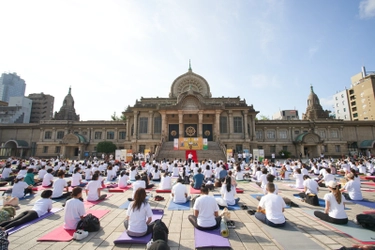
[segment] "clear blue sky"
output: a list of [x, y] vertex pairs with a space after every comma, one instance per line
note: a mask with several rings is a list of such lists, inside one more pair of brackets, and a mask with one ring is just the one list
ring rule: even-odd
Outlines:
[[306, 109], [306, 100], [312, 84], [325, 109], [332, 109], [332, 95], [350, 85], [350, 77], [360, 72], [363, 65], [370, 71], [375, 71], [375, 0], [349, 1], [331, 1], [321, 0], [309, 1], [291, 0], [237, 1], [201, 0], [179, 1], [174, 0], [132, 1], [62, 1], [14, 0], [0, 2], [2, 29], [0, 43], [0, 72], [17, 72], [27, 83], [26, 94], [43, 92], [55, 96], [55, 111], [59, 110], [70, 85], [75, 102], [75, 107], [82, 120], [109, 120], [114, 111], [118, 113], [141, 97], [168, 97], [173, 80], [188, 70], [188, 59], [192, 60], [193, 71], [206, 79], [210, 85], [213, 97], [242, 97], [263, 115], [270, 117], [280, 109], [299, 109], [300, 116]]

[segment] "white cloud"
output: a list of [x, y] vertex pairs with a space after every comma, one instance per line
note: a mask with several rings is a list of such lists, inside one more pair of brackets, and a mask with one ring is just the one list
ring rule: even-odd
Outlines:
[[326, 97], [320, 98], [320, 103], [322, 106], [324, 110], [333, 110], [334, 102], [333, 96], [328, 96], [330, 97]]
[[362, 0], [359, 5], [359, 15], [361, 19], [366, 19], [375, 17], [375, 0]]

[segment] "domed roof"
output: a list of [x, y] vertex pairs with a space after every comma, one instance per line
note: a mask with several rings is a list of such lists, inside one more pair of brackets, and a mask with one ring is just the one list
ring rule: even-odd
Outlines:
[[309, 95], [307, 101], [309, 106], [310, 105], [319, 105], [320, 103], [318, 96], [314, 93], [312, 84], [311, 87], [310, 85], [311, 91]]
[[212, 97], [211, 94], [209, 85], [207, 81], [201, 76], [192, 72], [191, 66], [189, 64], [189, 68], [188, 72], [180, 76], [175, 79], [171, 86], [171, 90], [169, 96], [171, 98], [175, 98], [177, 97], [184, 92], [193, 91], [200, 93], [202, 96], [207, 97]]
[[71, 87], [69, 87], [69, 91], [65, 98], [64, 97], [63, 106], [69, 106], [74, 107], [74, 100], [71, 94]]

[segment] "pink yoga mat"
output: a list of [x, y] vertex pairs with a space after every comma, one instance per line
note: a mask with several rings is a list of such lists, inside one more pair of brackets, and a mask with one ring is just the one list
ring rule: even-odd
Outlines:
[[368, 210], [366, 211], [361, 212], [364, 214], [375, 214], [375, 210]]
[[[70, 241], [73, 239], [73, 235], [75, 231], [76, 230], [70, 230], [64, 229], [63, 225], [55, 229], [38, 239], [36, 240], [39, 241], [46, 241], [65, 242]], [[110, 210], [89, 210], [85, 213], [87, 214], [91, 213], [92, 214], [100, 219], [102, 217], [106, 214], [110, 212]]]
[[200, 190], [197, 190], [192, 187], [190, 187], [190, 194], [200, 194]]
[[105, 200], [93, 201], [89, 201], [85, 200], [84, 203], [85, 209], [87, 209], [93, 207], [93, 206], [98, 204], [103, 201], [104, 201], [110, 197], [112, 196], [112, 194], [108, 194]]
[[368, 180], [375, 180], [375, 176], [365, 176], [365, 179]]
[[366, 185], [375, 186], [375, 182], [361, 182], [361, 185]]
[[115, 187], [117, 188], [108, 188], [108, 192], [123, 192], [131, 188], [131, 185], [128, 186], [123, 188]]
[[156, 193], [171, 193], [171, 190], [164, 190], [156, 189], [156, 191], [155, 189]]
[[39, 191], [47, 189], [52, 189], [52, 187], [37, 186], [35, 187], [33, 187], [32, 190], [35, 191]]

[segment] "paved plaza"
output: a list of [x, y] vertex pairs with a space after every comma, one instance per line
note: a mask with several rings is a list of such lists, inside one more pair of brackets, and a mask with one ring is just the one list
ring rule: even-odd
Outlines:
[[[8, 249], [51, 249], [55, 250], [62, 249], [67, 249], [71, 250], [78, 249], [145, 249], [145, 245], [126, 244], [114, 245], [113, 241], [118, 238], [124, 230], [123, 222], [126, 215], [126, 210], [118, 208], [133, 194], [131, 189], [121, 193], [115, 193], [106, 200], [92, 207], [93, 210], [111, 210], [100, 220], [102, 228], [99, 232], [90, 233], [88, 237], [81, 241], [59, 242], [36, 242], [38, 238], [57, 227], [62, 225], [64, 220], [64, 214], [63, 210], [24, 229], [9, 236], [10, 245]], [[293, 184], [294, 182], [285, 183], [277, 181], [281, 196], [289, 198], [300, 206], [286, 209], [285, 214], [288, 222], [296, 229], [289, 240], [292, 242], [303, 235], [315, 242], [323, 249], [337, 249], [343, 246], [351, 246], [359, 242], [341, 233], [332, 230], [315, 218], [308, 217], [304, 210], [309, 209], [324, 209], [310, 206], [293, 197], [298, 191], [287, 186], [287, 184]], [[259, 250], [288, 249], [268, 233], [267, 227], [260, 222], [253, 216], [248, 214], [246, 210], [231, 211], [231, 219], [235, 221], [236, 229], [230, 229], [229, 239], [232, 249], [239, 250], [246, 249]], [[194, 229], [186, 217], [192, 213], [192, 209], [185, 211], [167, 211], [170, 200], [170, 194], [160, 194], [165, 197], [165, 201], [150, 201], [152, 208], [165, 209], [163, 220], [169, 228], [169, 245], [173, 250], [194, 249]], [[252, 182], [240, 182], [238, 187], [244, 189], [244, 193], [239, 195], [241, 204], [246, 204], [251, 210], [256, 208], [258, 201], [250, 195], [260, 193], [261, 189]], [[369, 208], [350, 203], [346, 206], [351, 209], [346, 211], [350, 220], [354, 219], [356, 215]], [[30, 200], [21, 200], [21, 209], [17, 210], [18, 213], [32, 208], [29, 204], [40, 198], [37, 196]], [[364, 198], [374, 201], [374, 193], [363, 191]], [[328, 192], [328, 188], [321, 188], [319, 194], [321, 198]], [[53, 207], [62, 207], [62, 202], [53, 203]], [[209, 194], [219, 193], [219, 189], [217, 189]], [[102, 193], [108, 193], [105, 188]], [[152, 195], [156, 195], [155, 190]]]

